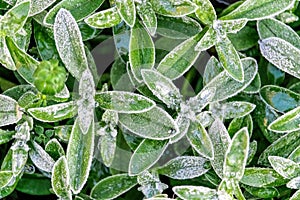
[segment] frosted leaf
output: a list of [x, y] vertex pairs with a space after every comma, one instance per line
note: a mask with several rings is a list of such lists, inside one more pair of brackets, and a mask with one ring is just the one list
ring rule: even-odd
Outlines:
[[250, 143], [249, 147], [248, 156], [246, 165], [249, 165], [252, 161], [254, 157], [257, 152], [257, 142], [258, 141], [254, 140]]
[[78, 118], [80, 127], [84, 134], [89, 130], [90, 125], [94, 118], [95, 98], [95, 85], [92, 74], [91, 73], [89, 69], [86, 69], [82, 74], [82, 76], [79, 82], [79, 92], [80, 98], [77, 103], [78, 107]]
[[169, 108], [173, 109], [178, 110], [180, 105], [181, 99], [181, 95], [179, 90], [172, 81], [158, 72], [157, 72], [153, 70], [142, 70], [142, 75], [143, 79], [147, 86], [152, 92], [152, 93], [166, 104]]
[[69, 169], [71, 190], [72, 190], [74, 194], [78, 194], [82, 189], [87, 180], [89, 174], [90, 168], [92, 161], [94, 149], [94, 137], [95, 133], [94, 126], [94, 122], [93, 120], [89, 128], [89, 129], [85, 135], [81, 131], [78, 118], [77, 118], [74, 123], [69, 141], [67, 149], [67, 160]]
[[2, 189], [9, 184], [11, 180], [13, 177], [13, 173], [10, 171], [1, 171], [0, 174], [0, 189]]
[[218, 18], [217, 17], [217, 16], [214, 8], [212, 4], [209, 0], [195, 0], [191, 1], [194, 2], [197, 6], [197, 10], [196, 8], [195, 14], [200, 21], [207, 25], [213, 24], [211, 23]]
[[297, 107], [281, 116], [271, 123], [268, 127], [269, 130], [280, 133], [284, 133], [288, 132], [289, 133], [295, 131], [300, 130], [300, 125], [299, 127], [300, 121], [300, 117], [299, 113], [300, 109], [300, 106]]
[[295, 149], [289, 156], [288, 159], [289, 159], [299, 164], [300, 164], [300, 145], [296, 148]]
[[179, 114], [175, 121], [178, 126], [179, 130], [177, 134], [174, 137], [170, 138], [170, 142], [168, 143], [172, 144], [177, 142], [185, 136], [188, 130], [190, 124], [190, 120], [183, 114]]
[[187, 156], [180, 156], [182, 157], [178, 157], [171, 160], [163, 166], [158, 168], [157, 171], [160, 174], [162, 174], [174, 179], [180, 179], [178, 180], [190, 179], [198, 177], [206, 173], [210, 168], [209, 164], [207, 159], [201, 157]]
[[233, 102], [220, 103], [216, 103], [210, 104], [210, 112], [214, 115], [218, 116], [221, 119], [230, 119], [239, 117], [243, 117], [249, 114], [255, 109], [256, 105], [251, 103], [240, 101], [231, 101]]
[[211, 160], [211, 164], [214, 170], [220, 178], [223, 178], [223, 170], [225, 155], [230, 143], [231, 143], [231, 139], [226, 129], [226, 128], [220, 119], [216, 118], [212, 124], [208, 131], [208, 133], [211, 139], [212, 144], [214, 148], [214, 158], [215, 159]]
[[243, 187], [245, 190], [246, 191], [250, 193], [250, 194], [259, 198], [264, 198], [262, 199], [269, 198], [275, 198], [280, 196], [280, 194], [278, 190], [274, 187], [261, 187], [263, 188], [254, 187], [243, 185]]
[[[44, 23], [46, 24], [50, 24], [50, 25], [55, 23], [55, 17], [61, 8], [69, 11], [72, 15], [76, 21], [80, 21], [84, 19], [86, 17], [93, 13], [101, 6], [104, 1], [105, 0], [62, 0], [52, 8], [51, 9], [47, 14], [44, 19]], [[85, 6], [88, 5], [90, 6]]]
[[212, 87], [208, 87], [206, 88], [201, 90], [196, 96], [189, 99], [187, 103], [191, 110], [196, 113], [201, 112], [212, 100], [215, 97], [216, 93], [216, 88]]
[[106, 110], [114, 111], [120, 113], [142, 113], [150, 110], [155, 106], [155, 102], [148, 98], [144, 96], [130, 92], [116, 91], [108, 91], [106, 92], [97, 92], [95, 96], [95, 100], [99, 103], [99, 107]]
[[147, 1], [143, 1], [145, 2], [137, 3], [136, 8], [138, 14], [142, 21], [142, 22], [145, 26], [151, 36], [155, 36], [156, 31], [157, 27], [157, 18], [155, 13], [153, 9], [152, 10], [152, 5]]
[[300, 50], [288, 42], [280, 38], [274, 37], [269, 37], [271, 38], [264, 39], [259, 42], [260, 48], [260, 50], [263, 56], [270, 62], [283, 71], [296, 77], [296, 78], [300, 78]]
[[200, 51], [198, 52], [204, 51], [212, 47], [216, 44], [217, 40], [217, 33], [211, 26], [210, 28], [206, 30], [206, 31], [199, 41], [195, 47], [195, 51]]
[[207, 187], [199, 186], [176, 186], [172, 188], [172, 189], [176, 195], [182, 199], [187, 200], [195, 199], [204, 200], [218, 200], [217, 193], [218, 192], [214, 189], [212, 189]]
[[298, 200], [300, 197], [300, 190], [297, 190], [291, 197], [289, 200]]
[[230, 20], [218, 20], [218, 23], [220, 27], [219, 28], [223, 29], [221, 30], [227, 33], [235, 33], [235, 34], [241, 30], [246, 24], [248, 20], [244, 18], [240, 18], [242, 19]]
[[140, 82], [142, 81], [141, 70], [144, 69], [152, 69], [155, 63], [155, 49], [154, 44], [150, 35], [149, 34], [137, 20], [134, 27], [131, 30], [129, 49], [129, 60], [131, 69], [133, 74], [136, 79]]
[[269, 156], [268, 158], [271, 165], [275, 171], [285, 178], [290, 179], [300, 176], [300, 168], [299, 164], [298, 164], [293, 161], [292, 160], [277, 156]]
[[0, 128], [0, 145], [3, 144], [7, 143], [8, 142], [13, 139], [14, 135], [16, 134], [15, 131], [11, 131], [1, 130]]
[[197, 8], [197, 6], [195, 4], [188, 0], [150, 0], [151, 5], [152, 3], [153, 8], [157, 14], [163, 15], [166, 16], [171, 16], [177, 17], [184, 16], [193, 13]]
[[91, 191], [91, 195], [90, 196], [95, 199], [114, 199], [126, 192], [135, 186], [137, 183], [136, 177], [128, 176], [128, 174], [118, 174], [116, 175], [110, 176], [103, 179], [94, 186]]
[[15, 141], [12, 147], [11, 146], [12, 152], [12, 171], [15, 177], [16, 176], [17, 176], [22, 172], [25, 165], [27, 161], [28, 157], [28, 153], [29, 149], [28, 145], [21, 141]]
[[29, 16], [33, 16], [40, 13], [46, 9], [53, 4], [56, 0], [31, 0], [31, 6]]
[[60, 93], [55, 94], [55, 98], [60, 99], [68, 99], [70, 97], [70, 93], [66, 85], [65, 85], [62, 91], [58, 92]]
[[249, 136], [247, 128], [242, 128], [241, 130], [236, 133], [232, 139], [230, 144], [226, 152], [225, 157], [223, 171], [223, 176], [226, 178], [233, 180], [240, 181], [243, 176], [246, 164], [248, 152], [249, 150]]
[[85, 53], [84, 46], [79, 28], [75, 20], [69, 11], [65, 10], [66, 9], [61, 9], [56, 16], [54, 26], [54, 37], [57, 50], [62, 61], [67, 69], [71, 74], [73, 76], [79, 81], [82, 76], [82, 74], [88, 67], [87, 59]]
[[292, 179], [288, 182], [286, 186], [289, 188], [294, 189], [300, 189], [300, 176], [297, 177]]
[[32, 143], [33, 145], [33, 149], [30, 150], [29, 153], [30, 158], [34, 164], [35, 166], [44, 171], [48, 172], [52, 172], [52, 169], [55, 162], [51, 156], [50, 158], [50, 156], [40, 145], [33, 141]]
[[195, 50], [195, 47], [201, 36], [201, 34], [196, 34], [196, 35], [188, 39], [177, 46], [171, 51], [162, 59], [158, 65], [157, 70], [159, 72], [172, 80], [178, 79], [180, 77], [190, 69], [196, 61], [199, 56], [201, 52]]
[[65, 155], [65, 154], [64, 150], [62, 146], [56, 138], [51, 138], [53, 139], [49, 140], [45, 146], [45, 150], [50, 156], [56, 160], [60, 158], [60, 157]]
[[16, 132], [14, 136], [13, 137], [18, 140], [22, 140], [22, 141], [26, 142], [30, 140], [30, 128], [27, 122], [23, 122], [22, 124], [18, 124], [15, 128]]
[[[100, 137], [98, 143], [98, 148], [100, 151], [101, 157], [103, 162], [107, 167], [111, 166], [112, 163], [114, 159], [116, 148], [116, 137], [115, 137], [110, 134], [110, 132], [105, 132], [107, 133], [101, 136]], [[112, 129], [111, 131], [113, 131]]]
[[134, 0], [116, 0], [115, 4], [121, 17], [126, 23], [127, 24], [131, 27], [133, 27], [135, 23], [136, 17], [136, 11], [135, 4]]
[[0, 37], [0, 63], [5, 67], [10, 70], [16, 70], [16, 68], [14, 62], [11, 57], [10, 52], [6, 44], [5, 37], [1, 36]]
[[29, 112], [31, 116], [40, 121], [45, 122], [55, 122], [74, 117], [77, 113], [77, 107], [76, 107], [74, 102], [73, 101], [69, 101], [71, 102], [57, 104], [49, 106], [36, 108], [32, 108], [28, 109], [28, 113]]
[[0, 127], [16, 123], [22, 118], [23, 112], [21, 112], [19, 107], [16, 101], [10, 97], [4, 95], [0, 95]]
[[17, 0], [2, 0], [5, 2], [10, 5], [12, 5], [16, 4]]
[[294, 5], [295, 1], [296, 0], [280, 0], [276, 1], [272, 0], [247, 0], [244, 2], [237, 8], [225, 16], [220, 19], [236, 19], [245, 18], [249, 20], [259, 20], [267, 18], [270, 18], [277, 15], [282, 12], [290, 8]]
[[68, 199], [72, 199], [72, 194], [70, 190], [69, 183], [70, 180], [69, 175], [67, 163], [65, 156], [62, 156], [56, 161], [53, 167], [51, 181], [52, 188], [56, 195], [59, 197]]
[[84, 20], [89, 26], [100, 29], [109, 28], [114, 26], [120, 23], [122, 20], [120, 16], [117, 11], [117, 7], [113, 7], [106, 10], [101, 11], [96, 13], [91, 16], [90, 16]]
[[217, 59], [213, 56], [211, 56], [207, 64], [206, 64], [203, 76], [203, 84], [205, 85], [209, 83], [212, 79], [224, 70], [222, 66]]
[[171, 138], [179, 132], [179, 128], [174, 120], [167, 112], [162, 109], [158, 107], [155, 107], [150, 110], [146, 112], [134, 114], [119, 114], [119, 121], [125, 128], [129, 130], [135, 134], [144, 138], [159, 140], [163, 140]]
[[130, 160], [129, 167], [129, 175], [137, 175], [148, 169], [154, 165], [159, 159], [162, 155], [166, 149], [168, 145], [168, 140], [161, 140], [163, 141], [146, 139], [142, 141], [138, 147], [134, 152]]
[[295, 22], [299, 20], [299, 17], [295, 14], [289, 11], [285, 11], [285, 12], [279, 14], [278, 17], [279, 20], [286, 24], [289, 24]]
[[211, 160], [215, 159], [214, 158], [214, 150], [212, 142], [206, 130], [205, 129], [199, 122], [195, 121], [191, 121], [190, 124], [188, 131], [186, 136], [190, 143], [193, 148], [202, 156]]
[[205, 128], [211, 126], [211, 125], [214, 121], [214, 119], [209, 111], [203, 111], [205, 112], [200, 112], [196, 117], [197, 121], [199, 121], [202, 125]]
[[118, 123], [118, 116], [117, 112], [113, 112], [113, 111], [106, 110], [103, 114], [102, 117], [102, 121], [106, 123], [107, 124], [112, 124], [110, 125], [116, 126]]
[[289, 26], [273, 18], [269, 18], [271, 19], [266, 19], [258, 21], [257, 24], [257, 29], [260, 39], [265, 39], [271, 37], [277, 37], [282, 39], [288, 42], [298, 48], [300, 48], [300, 38], [298, 34]]
[[[244, 82], [242, 83], [238, 82], [233, 79], [224, 71], [219, 74], [206, 85], [202, 90], [203, 91], [204, 91], [215, 88], [215, 94], [211, 100], [213, 102], [217, 101], [221, 101], [236, 95], [237, 94], [242, 91], [252, 82], [255, 77], [257, 73], [257, 64], [255, 60], [251, 58], [244, 58], [246, 59], [241, 59], [243, 67], [244, 75]], [[197, 95], [199, 95], [203, 92], [201, 92]]]

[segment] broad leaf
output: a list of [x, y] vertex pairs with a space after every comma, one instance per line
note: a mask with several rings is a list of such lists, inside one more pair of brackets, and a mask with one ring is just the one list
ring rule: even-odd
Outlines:
[[134, 0], [117, 0], [115, 4], [121, 17], [126, 23], [128, 25], [131, 27], [133, 27], [135, 23], [136, 17], [136, 11], [135, 4]]
[[159, 159], [162, 155], [166, 149], [168, 145], [168, 140], [163, 140], [161, 141], [155, 140], [146, 139], [142, 141], [138, 147], [134, 152], [130, 160], [129, 167], [129, 175], [133, 176], [141, 173], [153, 166]]
[[20, 108], [17, 102], [13, 99], [9, 97], [4, 95], [0, 95], [0, 127], [16, 123], [22, 118], [23, 113], [20, 109]]
[[238, 117], [243, 117], [249, 114], [255, 109], [256, 105], [251, 103], [240, 101], [231, 101], [233, 102], [229, 102], [221, 104], [217, 103], [213, 104], [211, 104], [210, 109], [211, 112], [215, 115], [222, 119], [230, 119]]
[[282, 157], [274, 156], [269, 156], [268, 158], [271, 165], [276, 172], [285, 178], [290, 179], [297, 177], [300, 175], [300, 168], [299, 164], [298, 164], [293, 161]]
[[92, 189], [91, 194], [90, 196], [95, 199], [114, 199], [126, 192], [136, 185], [137, 183], [136, 177], [128, 176], [128, 174], [117, 174], [103, 179], [95, 185]]
[[195, 0], [191, 1], [194, 2], [196, 4], [197, 8], [195, 12], [195, 14], [200, 21], [207, 25], [209, 25], [213, 23], [213, 21], [217, 19], [216, 11], [215, 10], [212, 4], [209, 0]]
[[162, 15], [167, 16], [171, 16], [178, 17], [187, 15], [193, 13], [196, 9], [197, 8], [195, 4], [188, 0], [150, 0], [151, 3], [156, 13]]

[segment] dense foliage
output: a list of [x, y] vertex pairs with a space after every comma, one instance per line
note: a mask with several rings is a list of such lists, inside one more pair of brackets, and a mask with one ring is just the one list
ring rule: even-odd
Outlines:
[[[300, 38], [298, 34], [300, 11], [299, 0], [253, 0], [237, 1], [177, 0], [1, 0], [0, 5], [0, 99], [0, 199], [31, 199], [33, 195], [45, 199], [150, 199], [154, 200], [185, 199], [225, 200], [234, 199], [281, 199], [300, 200]], [[112, 48], [112, 60], [108, 55]]]

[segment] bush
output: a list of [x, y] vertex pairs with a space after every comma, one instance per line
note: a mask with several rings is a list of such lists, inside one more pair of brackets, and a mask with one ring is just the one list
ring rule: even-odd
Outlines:
[[0, 146], [0, 198], [11, 199], [31, 199], [33, 195], [44, 199], [150, 199], [154, 200], [181, 199], [287, 199], [300, 200], [300, 48], [300, 37], [296, 31], [299, 27], [299, 2], [295, 0], [256, 0], [236, 1], [182, 0], [67, 0], [57, 1], [2, 0], [0, 4], [0, 71]]

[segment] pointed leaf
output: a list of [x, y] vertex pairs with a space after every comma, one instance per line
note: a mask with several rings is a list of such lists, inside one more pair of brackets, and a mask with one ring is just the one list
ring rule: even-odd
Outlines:
[[[235, 33], [235, 34], [241, 30], [246, 24], [248, 21], [247, 19], [243, 18], [235, 20], [219, 20], [213, 23], [216, 23], [218, 27], [216, 28], [220, 28], [223, 31], [227, 33]], [[213, 26], [215, 26], [214, 24]]]
[[152, 10], [152, 5], [147, 1], [143, 2], [141, 4], [137, 3], [136, 9], [138, 14], [142, 21], [142, 22], [148, 31], [151, 36], [155, 36], [156, 31], [157, 27], [157, 18], [155, 13], [153, 9]]
[[300, 178], [298, 175], [298, 177], [292, 179], [285, 185], [289, 188], [294, 189], [300, 189]]
[[132, 175], [137, 175], [152, 167], [159, 159], [162, 155], [166, 149], [168, 145], [168, 140], [160, 140], [162, 141], [146, 139], [142, 141], [138, 147], [134, 152], [130, 160], [129, 167], [129, 175], [134, 176]]
[[211, 104], [210, 109], [211, 112], [215, 115], [222, 119], [230, 119], [238, 117], [243, 117], [249, 114], [255, 109], [256, 105], [248, 102], [238, 101], [231, 101], [233, 102], [229, 102], [222, 104], [217, 104], [219, 103], [213, 104]]
[[296, 163], [293, 161], [282, 157], [276, 156], [269, 156], [268, 158], [271, 165], [275, 171], [285, 178], [290, 179], [294, 178], [300, 175], [300, 166]]
[[217, 59], [213, 56], [211, 56], [207, 64], [206, 64], [203, 76], [203, 84], [205, 85], [209, 83], [213, 78], [223, 71], [223, 67], [222, 66]]
[[95, 199], [114, 199], [126, 192], [135, 186], [137, 183], [136, 177], [128, 176], [128, 174], [118, 174], [116, 175], [110, 176], [103, 179], [95, 185], [92, 189], [91, 194], [90, 196]]
[[38, 14], [40, 13], [49, 7], [54, 3], [55, 3], [56, 0], [42, 0], [44, 1], [36, 0], [32, 0], [31, 2], [31, 6], [29, 16], [33, 16]]
[[214, 189], [209, 188], [201, 186], [176, 186], [172, 188], [172, 189], [176, 195], [182, 199], [186, 200], [207, 199], [220, 199], [216, 196], [218, 196], [217, 191]]
[[195, 51], [200, 51], [198, 52], [204, 51], [211, 48], [212, 47], [217, 43], [217, 34], [215, 30], [211, 27], [207, 29], [203, 29], [203, 35], [195, 47]]
[[54, 36], [56, 47], [62, 61], [67, 69], [71, 74], [73, 76], [79, 81], [81, 77], [83, 72], [88, 68], [88, 64], [80, 31], [76, 22], [74, 18], [69, 11], [62, 8], [58, 13], [55, 18], [54, 27]]
[[197, 6], [197, 10], [196, 8], [195, 14], [200, 21], [207, 25], [213, 24], [212, 23], [213, 21], [217, 19], [216, 11], [215, 10], [212, 4], [209, 0], [195, 0], [193, 1]]
[[131, 27], [133, 27], [135, 23], [136, 17], [136, 13], [135, 4], [134, 0], [117, 0], [115, 4], [121, 17], [126, 23], [127, 24]]
[[17, 102], [13, 99], [9, 97], [4, 95], [0, 95], [0, 127], [16, 123], [22, 118], [23, 112], [20, 111], [20, 108]]
[[60, 157], [65, 155], [65, 154], [64, 150], [62, 146], [56, 138], [52, 138], [54, 139], [49, 140], [45, 146], [45, 150], [54, 160], [58, 160]]
[[175, 0], [177, 1], [171, 0], [150, 0], [151, 3], [156, 13], [162, 15], [167, 16], [171, 16], [178, 17], [187, 15], [193, 13], [196, 9], [197, 8], [195, 4], [188, 0]]

